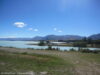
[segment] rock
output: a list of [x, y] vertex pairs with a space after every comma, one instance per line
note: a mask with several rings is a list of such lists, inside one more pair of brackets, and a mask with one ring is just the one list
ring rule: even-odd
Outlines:
[[45, 75], [49, 72], [43, 71], [45, 72], [40, 72], [40, 75]]

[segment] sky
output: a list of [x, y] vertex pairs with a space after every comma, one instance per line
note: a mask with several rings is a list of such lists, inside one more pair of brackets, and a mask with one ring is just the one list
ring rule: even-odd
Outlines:
[[75, 35], [88, 36], [94, 34], [100, 33], [100, 0], [0, 0], [0, 38], [11, 37], [13, 38], [18, 37], [28, 37], [41, 36], [52, 35], [50, 34], [59, 35]]

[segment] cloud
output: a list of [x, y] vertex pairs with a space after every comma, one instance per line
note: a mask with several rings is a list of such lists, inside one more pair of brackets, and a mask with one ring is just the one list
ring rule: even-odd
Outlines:
[[26, 26], [27, 25], [23, 22], [15, 22], [14, 25], [19, 28], [22, 28]]
[[57, 31], [57, 28], [54, 28], [54, 31]]
[[38, 32], [36, 31], [40, 31], [37, 29], [29, 28], [28, 30]]
[[34, 28], [29, 28], [30, 31], [34, 30], [32, 29]]
[[57, 31], [61, 33], [62, 31], [61, 30]]
[[62, 32], [62, 30], [58, 30], [57, 28], [54, 28], [54, 31], [58, 32]]
[[35, 32], [39, 31], [37, 30], [39, 29], [34, 29]]

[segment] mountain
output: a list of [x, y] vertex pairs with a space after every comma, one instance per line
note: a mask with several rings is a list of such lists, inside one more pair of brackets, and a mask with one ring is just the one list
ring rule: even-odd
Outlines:
[[0, 40], [12, 41], [31, 41], [33, 39], [31, 38], [0, 38]]
[[91, 38], [94, 40], [100, 40], [100, 33], [99, 34], [95, 34], [88, 37]]
[[[80, 40], [84, 37], [76, 35], [46, 35], [48, 36], [40, 37], [42, 36], [38, 36], [31, 38], [0, 38], [0, 40], [4, 40], [13, 41], [29, 41], [42, 40]], [[89, 38], [93, 38], [91, 39], [96, 40], [100, 39], [100, 34], [95, 34], [88, 37]]]
[[35, 36], [37, 37], [32, 38], [32, 40], [43, 40], [43, 37], [39, 36]]
[[36, 37], [32, 39], [34, 40], [79, 40], [83, 38], [81, 36], [73, 35], [48, 35], [44, 37]]

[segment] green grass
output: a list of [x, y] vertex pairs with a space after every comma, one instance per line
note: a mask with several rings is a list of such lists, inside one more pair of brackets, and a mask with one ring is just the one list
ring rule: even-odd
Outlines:
[[80, 56], [81, 58], [86, 60], [92, 62], [100, 63], [100, 52], [99, 54], [89, 53], [81, 53]]
[[[86, 75], [86, 73], [91, 71], [91, 73], [98, 73], [95, 75], [99, 75], [100, 73], [99, 74], [100, 62], [100, 53], [96, 54], [92, 53], [83, 53], [75, 51], [68, 51], [62, 52], [58, 51], [42, 50], [33, 50], [32, 53], [28, 53], [23, 50], [23, 53], [15, 52], [14, 53], [1, 50], [0, 51], [0, 72], [25, 72], [32, 71], [36, 73], [36, 75], [40, 75], [40, 72], [44, 72], [45, 71], [49, 73], [46, 75], [80, 75], [84, 73], [84, 75]], [[36, 53], [35, 52], [40, 54], [33, 54]], [[20, 49], [15, 49], [18, 50]]]
[[67, 75], [72, 75], [71, 71], [70, 70], [71, 67], [73, 67], [71, 63], [67, 62], [66, 62], [62, 59], [55, 56], [43, 55], [35, 54], [19, 53], [12, 53], [0, 51], [0, 72], [17, 72], [28, 71], [32, 71], [38, 73], [44, 71], [48, 72], [48, 75], [64, 75], [69, 74]]

